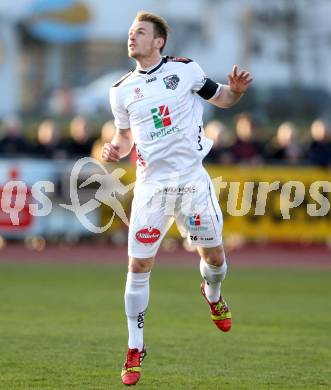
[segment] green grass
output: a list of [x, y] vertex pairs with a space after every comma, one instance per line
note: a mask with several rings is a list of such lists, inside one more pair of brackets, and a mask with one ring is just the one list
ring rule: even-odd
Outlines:
[[[275, 269], [231, 269], [223, 289], [234, 314], [234, 326], [229, 334], [220, 333], [209, 319], [208, 309], [199, 292], [200, 279], [197, 268], [157, 266], [152, 274], [150, 307], [146, 317], [145, 338], [149, 353], [144, 363], [143, 376], [138, 386], [142, 389], [227, 389], [249, 389], [310, 390], [331, 388], [331, 271]], [[123, 312], [123, 290], [125, 279], [125, 267], [81, 265], [0, 264], [0, 389], [31, 389], [35, 390], [56, 389], [122, 389], [119, 375], [126, 349], [126, 322]]]

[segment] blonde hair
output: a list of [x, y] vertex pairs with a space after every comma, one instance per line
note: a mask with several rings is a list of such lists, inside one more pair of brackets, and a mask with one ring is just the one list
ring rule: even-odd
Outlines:
[[153, 13], [143, 11], [139, 11], [135, 18], [135, 21], [140, 22], [149, 22], [153, 24], [154, 28], [154, 37], [158, 38], [160, 37], [164, 39], [164, 43], [162, 47], [160, 49], [161, 54], [166, 44], [169, 32], [169, 27], [167, 22], [165, 19], [158, 15]]

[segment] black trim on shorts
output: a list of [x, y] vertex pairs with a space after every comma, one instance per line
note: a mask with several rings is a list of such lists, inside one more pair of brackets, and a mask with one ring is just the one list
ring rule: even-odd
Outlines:
[[218, 84], [209, 78], [207, 78], [202, 88], [198, 91], [197, 92], [198, 95], [204, 99], [207, 100], [211, 99], [215, 94], [216, 93], [219, 86]]
[[210, 184], [208, 186], [211, 202], [216, 216], [218, 222], [219, 222], [219, 218], [217, 212], [216, 214], [216, 209], [214, 205], [211, 193]]

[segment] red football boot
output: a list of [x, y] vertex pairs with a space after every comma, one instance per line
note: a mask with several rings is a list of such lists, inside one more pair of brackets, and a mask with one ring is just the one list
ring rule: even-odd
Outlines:
[[135, 349], [128, 349], [126, 361], [124, 364], [121, 374], [123, 384], [128, 386], [136, 384], [139, 380], [141, 376], [141, 365], [143, 360], [146, 355], [146, 351], [145, 346], [142, 351], [139, 352], [137, 348]]
[[208, 301], [208, 300], [205, 293], [205, 282], [202, 282], [200, 287], [202, 295], [203, 295], [207, 302], [210, 308], [211, 315], [211, 319], [220, 330], [224, 332], [228, 332], [231, 328], [232, 322], [232, 317], [231, 312], [225, 301], [224, 301], [222, 297], [220, 297], [219, 301], [213, 303]]

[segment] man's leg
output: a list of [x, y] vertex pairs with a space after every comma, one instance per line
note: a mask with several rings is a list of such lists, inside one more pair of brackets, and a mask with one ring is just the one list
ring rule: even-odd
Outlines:
[[125, 289], [125, 311], [127, 316], [129, 336], [128, 346], [131, 350], [137, 348], [140, 352], [143, 348], [143, 338], [144, 316], [148, 305], [149, 297], [149, 284], [150, 272], [154, 263], [154, 257], [144, 259], [140, 259], [132, 257], [129, 257], [129, 261], [127, 279]]
[[227, 269], [227, 265], [224, 250], [222, 245], [216, 247], [208, 248], [198, 247], [198, 252], [201, 257], [200, 264], [200, 272], [205, 281], [205, 291], [207, 299], [211, 302], [217, 302], [220, 297], [220, 293], [221, 283], [224, 279], [226, 275]]
[[128, 240], [128, 246], [129, 262], [127, 278], [124, 297], [125, 299], [125, 310], [127, 317], [129, 335], [127, 356], [122, 372], [122, 382], [126, 385], [133, 385], [137, 383], [141, 376], [141, 363], [146, 353], [144, 346], [144, 338], [143, 336], [145, 312], [148, 306], [149, 296], [149, 286], [150, 272], [153, 266], [155, 257], [164, 236], [173, 222], [173, 216], [167, 213], [161, 201], [163, 192], [161, 190], [160, 195], [154, 195], [156, 189], [159, 188], [159, 183], [149, 186], [139, 185], [135, 189], [135, 195], [132, 204]]
[[149, 296], [149, 282], [150, 274], [154, 261], [154, 257], [144, 259], [140, 258], [129, 257], [129, 261], [127, 279], [124, 296], [125, 300], [125, 310], [127, 317], [128, 328], [129, 336], [127, 357], [121, 374], [123, 384], [128, 385], [134, 385], [139, 381], [141, 374], [141, 364], [146, 352], [144, 346], [143, 336], [144, 318], [145, 312], [148, 306]]
[[221, 283], [225, 278], [227, 267], [223, 246], [219, 245], [220, 246], [209, 248], [198, 247], [198, 251], [201, 257], [200, 264], [200, 271], [204, 281], [201, 285], [201, 291], [208, 303], [211, 311], [211, 318], [218, 328], [224, 332], [226, 332], [230, 330], [232, 324], [231, 313], [221, 294]]

